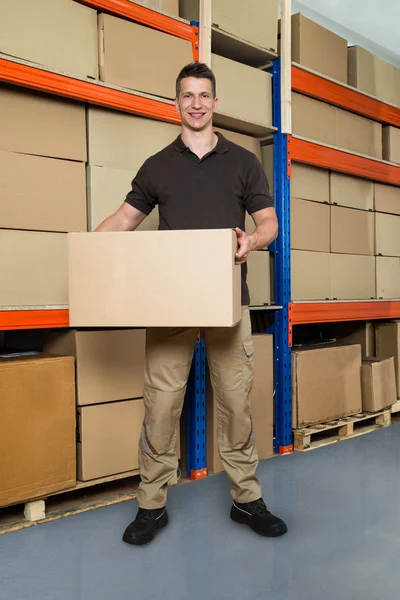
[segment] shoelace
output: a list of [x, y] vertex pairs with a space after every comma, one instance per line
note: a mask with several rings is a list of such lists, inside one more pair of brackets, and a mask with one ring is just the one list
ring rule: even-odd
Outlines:
[[261, 516], [269, 512], [263, 500], [261, 499], [260, 499], [254, 503], [254, 513]]
[[139, 509], [138, 512], [136, 519], [137, 522], [144, 523], [148, 522], [151, 518], [152, 516], [152, 512], [148, 510], [144, 509]]

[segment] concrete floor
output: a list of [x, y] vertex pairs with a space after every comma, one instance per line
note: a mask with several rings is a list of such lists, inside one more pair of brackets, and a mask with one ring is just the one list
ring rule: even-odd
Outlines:
[[199, 482], [174, 488], [169, 495], [170, 524], [150, 546], [138, 548], [122, 544], [121, 534], [136, 512], [136, 502], [128, 502], [46, 524], [0, 537], [0, 600], [9, 600], [318, 600], [399, 600], [400, 594], [400, 424], [389, 428], [311, 452], [264, 461], [259, 468], [265, 498], [271, 509], [288, 521], [289, 532], [285, 537], [273, 540], [258, 537], [248, 528], [232, 523], [228, 518], [230, 506], [229, 486], [224, 474]]

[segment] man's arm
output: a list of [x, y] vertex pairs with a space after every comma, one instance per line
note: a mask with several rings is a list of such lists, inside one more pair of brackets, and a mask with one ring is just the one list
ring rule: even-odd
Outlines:
[[145, 218], [146, 214], [138, 210], [126, 202], [124, 202], [115, 213], [104, 220], [95, 230], [97, 232], [126, 231], [132, 231], [136, 229]]
[[236, 254], [236, 264], [241, 264], [247, 261], [249, 252], [262, 249], [268, 246], [275, 240], [278, 234], [278, 223], [276, 213], [274, 207], [269, 207], [256, 212], [251, 215], [256, 226], [255, 231], [249, 236], [239, 228], [236, 228], [238, 243], [238, 250]]

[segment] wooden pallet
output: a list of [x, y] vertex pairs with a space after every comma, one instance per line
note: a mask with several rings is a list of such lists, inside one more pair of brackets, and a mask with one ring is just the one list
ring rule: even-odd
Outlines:
[[400, 399], [393, 405], [392, 405], [391, 409], [391, 413], [394, 414], [399, 413], [400, 411]]
[[304, 452], [332, 444], [341, 441], [363, 435], [372, 431], [386, 427], [391, 424], [391, 411], [389, 409], [375, 413], [363, 413], [316, 425], [307, 428], [294, 430], [294, 450]]

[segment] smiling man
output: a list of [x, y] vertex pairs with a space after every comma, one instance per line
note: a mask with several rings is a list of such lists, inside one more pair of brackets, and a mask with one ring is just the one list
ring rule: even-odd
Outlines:
[[[145, 162], [132, 182], [132, 188], [121, 207], [98, 227], [96, 231], [133, 231], [158, 204], [159, 209], [159, 229], [209, 229], [236, 228], [238, 243], [236, 262], [242, 265], [242, 321], [234, 328], [207, 328], [203, 331], [218, 417], [218, 442], [222, 463], [232, 485], [231, 519], [249, 526], [257, 533], [266, 537], [277, 537], [286, 533], [287, 527], [283, 521], [269, 512], [262, 498], [261, 488], [255, 472], [258, 464], [249, 397], [253, 379], [253, 348], [249, 308], [249, 294], [246, 282], [247, 268], [246, 261], [250, 252], [268, 246], [277, 236], [278, 224], [265, 173], [260, 162], [252, 153], [229, 141], [222, 134], [213, 132], [212, 119], [218, 104], [214, 74], [204, 63], [193, 63], [183, 68], [176, 81], [176, 108], [181, 117], [182, 133], [174, 142]], [[197, 335], [196, 328], [151, 328], [147, 332], [145, 382], [144, 394], [145, 416], [139, 449], [141, 482], [137, 496], [139, 508], [136, 518], [125, 530], [122, 540], [133, 545], [147, 544], [168, 522], [166, 502], [168, 484], [175, 476], [177, 467], [176, 435]], [[256, 226], [254, 233], [248, 236], [245, 232], [246, 211], [251, 215]], [[186, 249], [176, 248], [177, 256]]]

